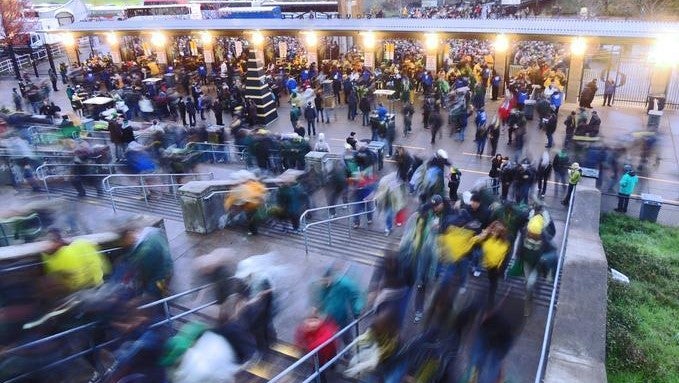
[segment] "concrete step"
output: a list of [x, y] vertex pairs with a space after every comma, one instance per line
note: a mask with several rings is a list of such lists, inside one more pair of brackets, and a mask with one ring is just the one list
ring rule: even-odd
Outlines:
[[[178, 200], [173, 194], [165, 193], [154, 195], [147, 204], [141, 195], [141, 193], [134, 190], [119, 190], [114, 196], [114, 200], [116, 204], [116, 208], [124, 211], [140, 213], [145, 212], [165, 218], [181, 221], [183, 220], [181, 208]], [[67, 184], [50, 186], [50, 195], [60, 197], [72, 201], [79, 201], [85, 203], [112, 208], [111, 203], [110, 196], [106, 194], [98, 197], [92, 188], [86, 188], [87, 196], [80, 198], [77, 194], [73, 187]]]
[[[328, 244], [326, 227], [316, 226], [310, 228], [307, 238], [311, 254], [330, 254], [341, 259], [373, 266], [378, 263], [384, 249], [389, 248], [397, 249], [401, 237], [393, 234], [389, 238], [377, 231], [364, 229], [349, 229], [347, 225], [337, 224], [332, 228], [333, 238], [332, 244]], [[289, 245], [293, 243], [304, 247], [304, 238], [301, 234], [281, 230], [279, 226], [262, 228], [259, 232], [275, 241]], [[523, 277], [510, 277], [501, 281], [498, 289], [500, 294], [510, 288], [510, 296], [525, 299], [525, 283]], [[543, 278], [539, 278], [533, 294], [536, 304], [547, 306], [551, 297], [552, 284]], [[488, 291], [488, 280], [483, 271], [480, 277], [467, 276], [467, 288], [482, 292]], [[348, 230], [352, 230], [352, 238], [348, 236]]]

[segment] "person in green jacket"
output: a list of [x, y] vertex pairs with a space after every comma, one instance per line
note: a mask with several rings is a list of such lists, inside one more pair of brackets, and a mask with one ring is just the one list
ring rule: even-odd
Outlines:
[[619, 182], [618, 201], [618, 206], [615, 210], [616, 212], [625, 213], [627, 212], [628, 205], [630, 196], [633, 192], [638, 182], [638, 177], [634, 171], [631, 165], [625, 165], [624, 169], [624, 173]]
[[[344, 328], [351, 323], [354, 318], [358, 317], [365, 305], [365, 299], [363, 294], [359, 289], [355, 282], [348, 278], [347, 276], [338, 274], [336, 270], [332, 267], [327, 269], [320, 281], [320, 287], [316, 293], [316, 308], [318, 311], [334, 321], [340, 329]], [[351, 343], [351, 331], [347, 331], [343, 339], [346, 344]]]
[[132, 281], [138, 291], [151, 297], [160, 299], [168, 294], [169, 282], [173, 272], [173, 262], [167, 240], [162, 230], [154, 227], [147, 227], [139, 231], [129, 228], [124, 229], [121, 234], [121, 243], [125, 252], [119, 264], [119, 270], [113, 273], [120, 279]]
[[565, 197], [562, 201], [562, 205], [568, 206], [572, 193], [575, 187], [580, 181], [582, 177], [582, 171], [578, 163], [574, 161], [568, 170], [568, 187], [567, 192]]

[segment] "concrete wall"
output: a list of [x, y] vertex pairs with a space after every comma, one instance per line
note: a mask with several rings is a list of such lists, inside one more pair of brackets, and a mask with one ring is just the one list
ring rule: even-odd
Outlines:
[[595, 383], [607, 382], [605, 366], [606, 321], [607, 299], [607, 262], [599, 235], [599, 224], [601, 195], [590, 179], [584, 179], [576, 190], [573, 214], [563, 269], [558, 302], [555, 314], [551, 345], [544, 383], [580, 382]]

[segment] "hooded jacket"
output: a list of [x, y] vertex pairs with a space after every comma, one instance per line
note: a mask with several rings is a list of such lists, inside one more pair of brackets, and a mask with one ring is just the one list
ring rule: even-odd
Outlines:
[[619, 193], [625, 195], [631, 195], [638, 181], [638, 177], [636, 175], [634, 171], [627, 171], [621, 178], [619, 182]]

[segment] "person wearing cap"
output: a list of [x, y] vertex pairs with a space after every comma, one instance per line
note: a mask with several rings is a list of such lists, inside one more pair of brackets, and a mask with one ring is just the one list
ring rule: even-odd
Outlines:
[[524, 316], [529, 316], [531, 311], [531, 304], [533, 296], [534, 287], [541, 271], [546, 271], [546, 266], [554, 263], [553, 261], [556, 254], [556, 249], [545, 230], [546, 224], [545, 216], [542, 214], [536, 214], [528, 220], [528, 222], [522, 232], [520, 244], [517, 249], [517, 259], [521, 261], [523, 272], [525, 278], [526, 298], [524, 306]]
[[618, 201], [618, 205], [615, 211], [621, 213], [626, 213], [628, 208], [629, 198], [633, 192], [635, 187], [638, 182], [638, 177], [634, 171], [631, 165], [628, 164], [624, 166], [624, 173], [619, 182]]
[[568, 171], [568, 187], [567, 192], [565, 197], [562, 201], [562, 205], [567, 207], [570, 201], [572, 192], [581, 179], [582, 175], [582, 171], [578, 162], [573, 162], [570, 167]]

